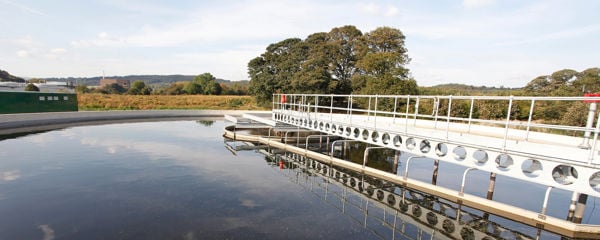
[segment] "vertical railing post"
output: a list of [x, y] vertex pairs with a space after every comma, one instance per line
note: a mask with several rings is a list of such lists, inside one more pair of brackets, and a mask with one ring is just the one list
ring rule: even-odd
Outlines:
[[333, 108], [333, 95], [331, 95], [331, 97], [330, 102], [331, 100], [330, 107], [330, 122], [332, 122], [333, 112], [332, 114]]
[[410, 95], [407, 96], [407, 101], [405, 117], [405, 133], [407, 133], [408, 123], [409, 110], [410, 102]]
[[509, 101], [509, 103], [507, 111], [507, 117], [505, 125], [505, 131], [503, 143], [503, 151], [505, 151], [506, 147], [507, 140], [508, 136], [509, 126], [511, 113], [513, 101], [513, 97], [511, 94]]
[[352, 127], [352, 120], [353, 104], [353, 95], [350, 95], [350, 127]]
[[377, 117], [378, 101], [378, 95], [375, 95], [375, 100], [374, 115], [374, 127], [376, 130], [377, 124]]
[[418, 113], [420, 99], [421, 98], [417, 96], [417, 98], [415, 108], [414, 121], [413, 126], [416, 126], [417, 117]]
[[397, 96], [394, 97], [394, 101], [393, 116], [393, 123], [395, 123], [396, 114], [397, 106]]
[[594, 133], [594, 137], [592, 145], [592, 147], [590, 150], [589, 158], [588, 160], [588, 164], [591, 164], [594, 158], [594, 152], [596, 151], [596, 147], [599, 133], [600, 129], [600, 112], [598, 115], [598, 119], [596, 125], [596, 127]]
[[530, 109], [528, 119], [526, 130], [526, 135], [525, 140], [528, 141], [529, 131], [530, 133], [530, 127], [532, 119], [534, 109], [535, 99], [534, 97], [531, 101]]
[[446, 134], [446, 141], [448, 141], [449, 135], [450, 118], [451, 116], [452, 99], [452, 95], [450, 95], [449, 98], [447, 117], [447, 121]]
[[470, 133], [472, 121], [472, 117], [474, 108], [474, 99], [475, 101], [474, 97], [471, 97], [470, 107], [468, 123], [468, 131], [466, 132]]
[[367, 120], [371, 119], [370, 118], [371, 108], [371, 96], [369, 96], [368, 99], [368, 109], [367, 114], [368, 112]]

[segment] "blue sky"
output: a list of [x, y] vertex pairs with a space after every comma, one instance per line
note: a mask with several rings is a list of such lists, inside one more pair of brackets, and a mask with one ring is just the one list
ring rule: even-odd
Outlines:
[[312, 33], [328, 31], [337, 26], [354, 25], [364, 33], [381, 26], [387, 26], [399, 29], [406, 35], [406, 45], [411, 62], [408, 67], [420, 86], [428, 86], [446, 83], [461, 83], [475, 85], [521, 87], [537, 76], [568, 68], [580, 71], [592, 67], [600, 67], [600, 1], [558, 0], [529, 1], [517, 0], [362, 1], [306, 0], [226, 0], [222, 1], [172, 0], [91, 0], [87, 1], [67, 0], [42, 1], [36, 0], [0, 0], [0, 68], [18, 76], [27, 77], [83, 77], [100, 76], [104, 70], [106, 76], [144, 74], [198, 74], [209, 72], [219, 78], [234, 80], [247, 79], [247, 62], [263, 53], [268, 44], [294, 37], [304, 38]]

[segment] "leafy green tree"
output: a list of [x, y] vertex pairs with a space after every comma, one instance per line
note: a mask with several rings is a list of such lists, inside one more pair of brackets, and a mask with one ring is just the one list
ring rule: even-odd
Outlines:
[[250, 80], [249, 92], [256, 97], [258, 103], [263, 105], [271, 101], [272, 95], [277, 92], [288, 92], [294, 90], [291, 83], [294, 76], [301, 68], [301, 63], [305, 58], [306, 49], [303, 45], [302, 40], [297, 38], [291, 38], [268, 46], [265, 53], [258, 57], [251, 60], [248, 65]]
[[27, 91], [34, 91], [39, 92], [40, 90], [37, 86], [31, 83], [30, 83], [26, 85], [24, 90]]
[[198, 75], [194, 80], [194, 82], [200, 85], [202, 90], [201, 93], [207, 95], [220, 95], [222, 90], [221, 86], [216, 81], [216, 79], [212, 74], [208, 73], [203, 73], [205, 74]]
[[176, 82], [178, 83], [173, 83], [166, 87], [167, 88], [162, 89], [161, 94], [170, 95], [178, 95], [185, 94], [184, 87], [187, 84], [180, 82]]
[[202, 86], [198, 83], [194, 81], [192, 81], [187, 83], [186, 83], [182, 90], [187, 94], [193, 95], [196, 94], [202, 94], [203, 92]]
[[106, 86], [102, 88], [96, 91], [104, 94], [122, 94], [126, 92], [128, 90], [116, 83], [114, 83], [112, 84], [106, 85]]
[[363, 53], [360, 52], [362, 41], [361, 42], [362, 32], [354, 26], [348, 25], [341, 27], [332, 29], [328, 34], [330, 48], [332, 48], [328, 53], [331, 59], [328, 65], [330, 71], [333, 79], [337, 80], [339, 87], [337, 88], [335, 93], [346, 94], [352, 92], [351, 84], [351, 80], [357, 70], [357, 62]]
[[143, 81], [139, 80], [135, 80], [131, 85], [131, 86], [127, 92], [128, 94], [135, 95], [149, 95], [152, 91], [152, 89], [146, 85]]
[[92, 91], [88, 88], [88, 86], [87, 85], [77, 85], [75, 88], [75, 92], [80, 93], [88, 93]]
[[362, 47], [366, 53], [357, 63], [358, 71], [362, 74], [354, 77], [352, 85], [354, 91], [363, 94], [417, 94], [417, 89], [416, 81], [408, 76], [409, 70], [403, 66], [409, 63], [410, 59], [406, 53], [407, 51], [404, 45], [404, 36], [400, 30], [387, 27], [380, 27], [366, 34], [361, 38], [363, 43]]

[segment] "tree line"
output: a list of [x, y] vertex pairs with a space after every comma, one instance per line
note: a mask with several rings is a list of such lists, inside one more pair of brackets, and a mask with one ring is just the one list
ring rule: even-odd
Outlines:
[[380, 27], [364, 34], [354, 26], [335, 27], [331, 31], [311, 34], [305, 39], [291, 38], [269, 45], [264, 53], [248, 62], [248, 71], [250, 79], [249, 93], [254, 96], [259, 103], [267, 103], [271, 101], [272, 94], [277, 93], [354, 94], [417, 94], [417, 85], [415, 80], [410, 77], [409, 70], [404, 66], [410, 62], [405, 45], [405, 37], [400, 30], [389, 27]]
[[121, 94], [138, 95], [148, 95], [152, 94], [161, 95], [233, 95], [247, 95], [247, 84], [234, 82], [232, 83], [218, 83], [216, 78], [211, 73], [205, 73], [195, 77], [192, 81], [184, 81], [172, 83], [165, 87], [158, 87], [154, 88], [147, 84], [141, 80], [134, 81], [129, 88], [125, 88], [119, 84], [113, 83], [100, 88], [91, 88], [85, 85], [80, 85], [75, 88], [76, 92], [81, 93]]

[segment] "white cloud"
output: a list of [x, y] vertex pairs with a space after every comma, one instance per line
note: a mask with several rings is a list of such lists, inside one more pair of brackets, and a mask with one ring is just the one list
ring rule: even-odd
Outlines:
[[494, 4], [495, 2], [495, 0], [463, 0], [463, 6], [464, 6], [468, 8], [473, 8], [485, 6]]
[[2, 172], [1, 176], [2, 180], [7, 181], [13, 181], [18, 179], [22, 176], [21, 175], [19, 170], [11, 170], [13, 171], [8, 171]]
[[53, 240], [55, 237], [55, 231], [46, 224], [42, 225], [39, 225], [38, 227], [43, 233], [43, 240]]
[[0, 0], [0, 3], [4, 3], [5, 4], [10, 5], [17, 8], [22, 11], [32, 14], [43, 16], [47, 16], [46, 14], [38, 10], [25, 5], [20, 3], [16, 3], [12, 1], [4, 0]]
[[67, 52], [67, 50], [63, 48], [53, 48], [52, 50], [51, 48], [49, 52], [53, 54], [63, 54]]
[[397, 15], [398, 13], [398, 8], [392, 5], [384, 6], [373, 3], [368, 3], [370, 4], [365, 4], [359, 5], [359, 9], [363, 12], [367, 13], [374, 16], [379, 16], [392, 17]]
[[29, 57], [29, 55], [30, 55], [28, 51], [24, 50], [20, 50], [16, 52], [17, 56], [23, 58]]

